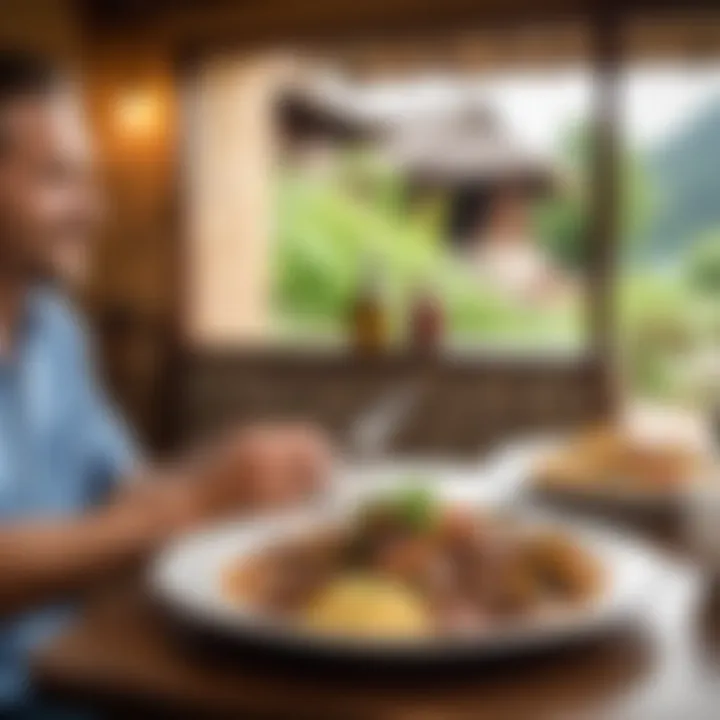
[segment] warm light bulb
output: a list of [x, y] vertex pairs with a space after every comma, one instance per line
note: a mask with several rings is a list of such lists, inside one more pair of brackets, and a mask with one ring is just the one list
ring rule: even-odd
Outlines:
[[121, 134], [128, 137], [145, 137], [154, 133], [160, 123], [162, 111], [162, 102], [156, 93], [149, 91], [132, 91], [119, 96], [116, 101], [114, 112], [116, 125]]

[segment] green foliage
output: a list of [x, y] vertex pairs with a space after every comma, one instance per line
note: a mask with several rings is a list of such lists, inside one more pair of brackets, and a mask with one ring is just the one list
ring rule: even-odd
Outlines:
[[573, 198], [557, 199], [551, 199], [541, 204], [537, 211], [537, 218], [540, 238], [552, 257], [563, 266], [580, 271], [587, 266], [587, 252], [588, 244], [585, 237], [587, 212], [584, 198], [577, 196]]
[[[588, 126], [580, 124], [566, 132], [559, 148], [560, 162], [568, 179], [565, 191], [541, 204], [538, 210], [538, 225], [541, 239], [552, 256], [560, 263], [568, 267], [580, 270], [586, 267], [590, 213], [589, 195], [592, 169], [592, 135]], [[620, 159], [619, 235], [627, 246], [624, 250], [631, 251], [644, 237], [644, 231], [648, 224], [654, 203], [649, 180], [640, 159], [626, 152]]]
[[720, 303], [720, 229], [703, 232], [694, 245], [690, 252], [687, 264], [688, 279], [692, 288], [702, 294], [712, 296]]
[[620, 324], [619, 328], [623, 365], [626, 370], [629, 385], [635, 392], [643, 395], [666, 398], [675, 394], [677, 390], [675, 367], [677, 359], [693, 349], [700, 330], [693, 321], [692, 300], [680, 276], [676, 273], [642, 272], [635, 269], [618, 278], [616, 300]]
[[313, 318], [330, 325], [338, 325], [344, 322], [363, 270], [369, 260], [381, 266], [389, 277], [390, 307], [396, 307], [398, 300], [408, 289], [431, 271], [437, 251], [435, 245], [438, 235], [426, 221], [420, 222], [410, 214], [399, 214], [397, 205], [402, 192], [397, 180], [385, 172], [377, 172], [374, 185], [358, 190], [358, 183], [369, 183], [366, 165], [360, 165], [361, 173], [346, 178], [347, 168], [340, 168], [337, 175], [330, 177], [311, 177], [290, 173], [279, 182], [275, 299], [280, 313], [295, 318]]
[[382, 268], [386, 283], [386, 297], [396, 335], [400, 333], [408, 296], [418, 284], [431, 285], [442, 300], [449, 334], [458, 340], [515, 341], [550, 344], [576, 336], [577, 319], [571, 309], [562, 308], [556, 311], [518, 305], [482, 285], [473, 271], [447, 251], [443, 230], [444, 207], [439, 198], [415, 208], [407, 204], [407, 190], [401, 178], [368, 156], [346, 156], [331, 175], [313, 175], [285, 170], [279, 179], [277, 202], [278, 212], [273, 290], [275, 314], [280, 326], [307, 331], [341, 333], [367, 261]]
[[635, 394], [684, 401], [693, 400], [691, 386], [698, 381], [687, 368], [694, 357], [720, 344], [720, 306], [715, 295], [709, 294], [688, 281], [682, 265], [672, 271], [653, 269], [640, 270], [636, 267], [619, 278], [617, 297], [623, 365], [626, 371], [628, 384]]

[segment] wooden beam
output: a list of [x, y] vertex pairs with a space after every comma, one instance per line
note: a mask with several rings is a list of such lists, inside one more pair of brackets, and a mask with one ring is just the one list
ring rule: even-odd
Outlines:
[[[311, 43], [384, 38], [416, 37], [423, 34], [432, 35], [442, 32], [501, 26], [516, 28], [561, 20], [593, 17], [593, 3], [586, 0], [469, 0], [365, 0], [353, 3], [334, 0], [245, 0], [156, 0], [152, 4], [141, 0], [83, 0], [85, 21], [96, 30], [118, 34], [143, 34], [154, 38], [160, 43], [168, 41], [185, 46], [229, 43], [258, 44], [307, 42]], [[624, 17], [650, 20], [664, 16], [718, 11], [717, 0], [606, 0], [605, 5]]]
[[[481, 71], [494, 66], [524, 66], [543, 67], [581, 60], [587, 55], [587, 29], [594, 13], [592, 0], [442, 0], [365, 0], [359, 4], [330, 0], [202, 0], [158, 0], [149, 4], [140, 0], [84, 0], [84, 23], [91, 37], [124, 38], [129, 50], [137, 43], [151, 42], [158, 51], [187, 57], [231, 50], [284, 46], [326, 53], [339, 60], [346, 59], [355, 70], [369, 74], [411, 72], [429, 61], [455, 71]], [[716, 0], [606, 0], [605, 6], [617, 14], [624, 24], [624, 43], [629, 60], [717, 56], [720, 51], [720, 13]]]

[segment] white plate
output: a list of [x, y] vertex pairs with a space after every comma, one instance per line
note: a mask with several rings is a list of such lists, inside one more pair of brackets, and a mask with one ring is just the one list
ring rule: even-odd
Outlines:
[[[393, 640], [381, 641], [318, 635], [276, 622], [228, 600], [221, 591], [221, 578], [228, 565], [263, 548], [270, 541], [303, 533], [319, 524], [351, 513], [363, 496], [375, 492], [373, 486], [319, 507], [248, 522], [232, 522], [187, 536], [161, 552], [151, 567], [150, 580], [154, 593], [177, 617], [227, 638], [260, 642], [276, 649], [299, 650], [320, 655], [366, 660], [379, 659], [397, 661], [493, 657], [561, 644], [604, 631], [637, 616], [645, 600], [651, 598], [657, 567], [652, 552], [614, 533], [532, 514], [527, 522], [551, 524], [572, 530], [578, 540], [600, 559], [608, 576], [604, 592], [594, 603], [554, 619], [535, 620], [486, 634], [413, 640]], [[483, 492], [464, 483], [443, 482], [435, 485], [441, 497], [481, 505], [489, 504]]]

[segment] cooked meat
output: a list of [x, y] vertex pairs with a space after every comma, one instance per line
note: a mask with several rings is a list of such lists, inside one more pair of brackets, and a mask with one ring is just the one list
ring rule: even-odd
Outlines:
[[[353, 597], [358, 588], [373, 587], [372, 577], [389, 587], [402, 588], [432, 613], [434, 626], [439, 633], [479, 632], [511, 619], [533, 615], [543, 608], [577, 604], [593, 597], [600, 591], [602, 576], [597, 561], [569, 538], [558, 533], [528, 529], [507, 518], [495, 515], [479, 516], [463, 508], [432, 505], [417, 494], [398, 503], [385, 500], [366, 507], [348, 527], [324, 529], [306, 537], [289, 540], [268, 549], [227, 574], [226, 587], [229, 597], [253, 604], [260, 609], [292, 618], [304, 617], [308, 607], [344, 577], [365, 577], [369, 582], [350, 584], [353, 608], [363, 601]], [[363, 626], [372, 623], [372, 617], [365, 617]]]

